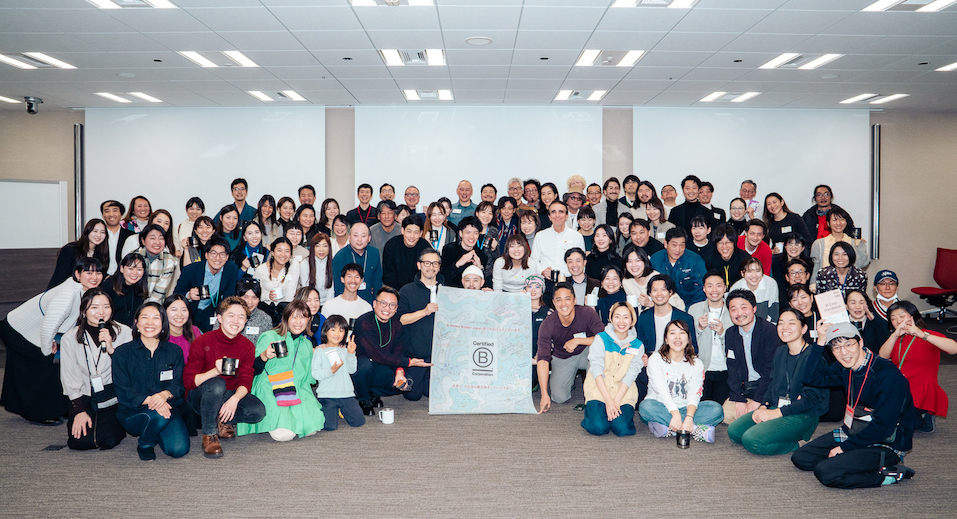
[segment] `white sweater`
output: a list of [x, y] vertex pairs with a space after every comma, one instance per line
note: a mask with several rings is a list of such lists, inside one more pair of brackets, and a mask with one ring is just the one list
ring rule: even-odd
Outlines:
[[648, 377], [648, 398], [658, 401], [665, 405], [669, 412], [691, 405], [697, 406], [699, 404], [703, 388], [705, 366], [703, 361], [696, 359], [693, 365], [686, 361], [666, 363], [659, 352], [654, 352], [649, 358], [647, 369]]
[[334, 290], [334, 286], [324, 287], [326, 269], [327, 261], [330, 261], [331, 256], [324, 259], [315, 258], [311, 266], [307, 258], [300, 263], [300, 287], [304, 287], [309, 286], [309, 280], [310, 272], [314, 267], [316, 271], [316, 287], [320, 295], [320, 303], [323, 304], [335, 297]]
[[520, 265], [516, 268], [505, 270], [505, 257], [500, 257], [493, 263], [493, 287], [494, 291], [514, 292], [519, 292], [523, 291], [526, 278], [533, 275], [540, 275], [540, 271], [537, 263], [533, 258], [528, 258], [528, 269], [522, 269]]
[[79, 308], [83, 292], [82, 286], [71, 278], [51, 289], [32, 298], [7, 314], [7, 320], [11, 327], [23, 336], [28, 341], [40, 348], [44, 356], [51, 355], [55, 334], [64, 333], [74, 326], [79, 314]]
[[[299, 285], [300, 279], [300, 263], [290, 257], [288, 272], [281, 274], [277, 280], [270, 277], [270, 266], [268, 261], [263, 263], [256, 269], [253, 277], [261, 282], [262, 300], [268, 304], [277, 304], [281, 302], [291, 302]], [[282, 292], [282, 297], [273, 302], [269, 297], [269, 292], [277, 288], [281, 286]]]

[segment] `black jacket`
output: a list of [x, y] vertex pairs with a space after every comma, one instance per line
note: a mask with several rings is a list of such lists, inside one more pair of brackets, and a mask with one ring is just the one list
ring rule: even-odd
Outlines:
[[[760, 375], [752, 400], [760, 400], [767, 394], [772, 370], [774, 357], [777, 351], [783, 344], [779, 338], [774, 324], [756, 317], [752, 331], [751, 356], [753, 369]], [[744, 388], [748, 383], [748, 370], [742, 336], [738, 326], [733, 326], [725, 332], [725, 343], [727, 352], [728, 382], [730, 390], [729, 399], [734, 402], [746, 402]]]

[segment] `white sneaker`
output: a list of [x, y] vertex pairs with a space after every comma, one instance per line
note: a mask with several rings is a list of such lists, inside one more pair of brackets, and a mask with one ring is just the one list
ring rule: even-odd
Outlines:
[[660, 438], [665, 438], [670, 436], [674, 436], [674, 432], [669, 430], [668, 426], [660, 423], [654, 422], [649, 422], [648, 427], [650, 431], [655, 437]]
[[698, 441], [710, 443], [714, 443], [715, 439], [715, 427], [708, 425], [698, 425], [697, 423], [692, 431], [692, 437]]

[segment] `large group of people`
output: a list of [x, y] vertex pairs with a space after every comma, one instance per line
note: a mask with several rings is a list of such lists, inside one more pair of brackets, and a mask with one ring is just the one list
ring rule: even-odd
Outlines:
[[[73, 449], [112, 449], [128, 434], [136, 437], [139, 458], [155, 460], [155, 445], [172, 458], [188, 454], [191, 434], [201, 434], [206, 457], [223, 457], [222, 441], [259, 432], [283, 442], [338, 428], [340, 418], [356, 428], [392, 395], [415, 401], [428, 396], [437, 292], [445, 287], [529, 294], [532, 328], [533, 392], [539, 392], [539, 413], [572, 401], [578, 378], [584, 390], [582, 427], [591, 434], [636, 435], [635, 414], [655, 437], [681, 436], [712, 443], [724, 422], [729, 440], [761, 456], [791, 453], [791, 461], [829, 486], [850, 488], [896, 483], [915, 474], [902, 463], [915, 431], [931, 433], [948, 408], [947, 396], [936, 380], [941, 353], [957, 354], [957, 342], [926, 328], [915, 305], [897, 297], [898, 275], [882, 269], [868, 287], [869, 246], [826, 184], [814, 188], [814, 205], [801, 215], [791, 211], [781, 195], [771, 192], [760, 203], [755, 182], [746, 180], [726, 211], [711, 204], [715, 186], [692, 175], [681, 180], [682, 203], [674, 185], [656, 186], [633, 175], [595, 185], [574, 174], [562, 195], [555, 183], [511, 178], [502, 197], [492, 183], [481, 186], [477, 203], [469, 180], [459, 182], [454, 197], [423, 204], [415, 185], [399, 193], [390, 183], [379, 187], [359, 185], [356, 208], [343, 214], [336, 199], [317, 200], [313, 186], [300, 187], [297, 198], [262, 195], [256, 207], [247, 202], [249, 184], [241, 177], [230, 184], [233, 201], [209, 217], [202, 199], [188, 198], [182, 223], [140, 195], [128, 204], [107, 199], [76, 241], [62, 247], [47, 290], [10, 312], [0, 327], [7, 354], [1, 404], [34, 423], [59, 426], [66, 417], [68, 444]], [[815, 298], [826, 293], [846, 300], [847, 319], [822, 319]], [[820, 420], [841, 422], [835, 430], [811, 440]]]

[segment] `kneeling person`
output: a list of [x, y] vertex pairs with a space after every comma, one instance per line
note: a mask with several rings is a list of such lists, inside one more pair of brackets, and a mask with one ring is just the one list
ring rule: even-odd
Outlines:
[[589, 348], [588, 354], [589, 366], [584, 385], [586, 403], [582, 427], [592, 434], [603, 435], [610, 431], [619, 436], [635, 435], [634, 414], [638, 399], [638, 389], [635, 381], [643, 365], [644, 349], [633, 328], [636, 317], [635, 310], [626, 302], [617, 302], [610, 309], [611, 319], [605, 330], [597, 335]]

